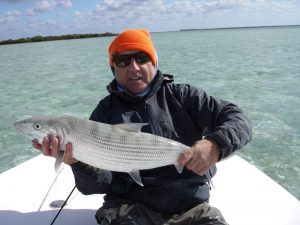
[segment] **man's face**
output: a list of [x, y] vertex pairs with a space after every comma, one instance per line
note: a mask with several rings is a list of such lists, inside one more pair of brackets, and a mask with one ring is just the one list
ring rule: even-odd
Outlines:
[[[144, 63], [142, 57], [144, 53], [140, 52], [136, 51], [128, 51], [120, 53], [121, 56], [127, 55], [136, 55], [133, 58], [127, 57], [127, 62], [131, 62], [126, 66], [124, 66], [124, 63], [119, 64], [119, 66], [117, 66], [115, 60], [114, 61], [115, 77], [118, 83], [122, 86], [128, 91], [134, 94], [137, 94], [143, 92], [147, 87], [149, 83], [153, 80], [155, 74], [155, 68], [151, 60], [148, 61]], [[139, 57], [140, 55], [139, 54], [141, 53], [141, 57]]]

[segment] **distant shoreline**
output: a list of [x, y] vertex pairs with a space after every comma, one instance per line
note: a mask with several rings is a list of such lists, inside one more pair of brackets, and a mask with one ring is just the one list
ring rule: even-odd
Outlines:
[[40, 35], [32, 37], [24, 38], [17, 39], [13, 40], [12, 39], [0, 41], [0, 45], [17, 44], [28, 43], [41, 42], [50, 41], [65, 40], [78, 39], [89, 38], [102, 37], [115, 36], [118, 34], [107, 32], [106, 33], [98, 34], [99, 33], [91, 34], [71, 34], [55, 36], [40, 36]]
[[203, 28], [187, 29], [180, 29], [180, 31], [189, 31], [206, 30], [217, 30], [234, 29], [244, 29], [261, 28], [273, 28], [290, 27], [300, 27], [300, 25], [275, 25], [273, 26], [251, 26], [235, 27], [227, 27], [211, 28]]
[[[87, 38], [104, 37], [115, 36], [118, 34], [116, 33], [107, 32], [100, 34], [101, 33], [87, 34], [71, 34], [55, 36], [41, 36], [39, 35], [31, 37], [16, 39], [11, 39], [0, 41], [0, 45], [16, 44], [29, 43], [39, 42], [52, 41], [63, 40], [80, 39]], [[300, 27], [300, 25], [275, 25], [273, 26], [253, 26], [233, 27], [227, 27], [207, 28], [200, 28], [182, 29], [178, 30], [181, 31], [196, 31], [215, 30], [226, 30], [241, 29], [245, 29], [266, 28], [273, 28], [294, 27]]]

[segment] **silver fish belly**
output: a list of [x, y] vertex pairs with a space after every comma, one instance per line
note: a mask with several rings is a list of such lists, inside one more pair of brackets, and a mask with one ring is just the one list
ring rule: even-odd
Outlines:
[[189, 147], [175, 141], [162, 137], [146, 133], [140, 132], [141, 127], [148, 124], [131, 123], [125, 124], [111, 125], [92, 121], [69, 116], [41, 116], [39, 117], [33, 117], [15, 122], [15, 127], [29, 138], [41, 141], [41, 137], [48, 135], [58, 135], [62, 138], [61, 149], [63, 150], [66, 143], [72, 143], [73, 149], [73, 157], [89, 165], [105, 170], [121, 172], [127, 172], [138, 184], [143, 185], [139, 174], [139, 170], [144, 170], [174, 164], [179, 172], [183, 170], [177, 163], [178, 158], [181, 153]]

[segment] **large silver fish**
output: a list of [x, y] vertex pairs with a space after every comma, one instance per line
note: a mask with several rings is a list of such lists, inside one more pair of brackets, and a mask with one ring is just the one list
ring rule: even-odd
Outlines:
[[72, 143], [73, 149], [73, 157], [78, 160], [94, 167], [111, 171], [125, 172], [129, 173], [133, 180], [143, 186], [140, 176], [139, 171], [168, 165], [174, 164], [179, 173], [182, 169], [177, 162], [179, 155], [189, 147], [180, 143], [166, 138], [154, 135], [148, 133], [140, 132], [142, 126], [147, 125], [146, 123], [135, 123], [112, 125], [92, 121], [69, 116], [38, 116], [18, 121], [14, 124], [17, 129], [32, 140], [36, 140], [41, 143], [44, 136], [54, 136], [59, 135], [61, 139], [60, 151], [64, 151], [66, 143]]

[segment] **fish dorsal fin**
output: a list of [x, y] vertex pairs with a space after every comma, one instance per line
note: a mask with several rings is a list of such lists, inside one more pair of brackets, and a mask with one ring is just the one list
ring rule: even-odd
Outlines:
[[141, 173], [137, 170], [135, 171], [130, 171], [129, 174], [134, 181], [141, 186], [144, 186], [141, 179], [140, 174]]
[[121, 123], [123, 124], [118, 124], [114, 125], [116, 128], [132, 132], [140, 132], [142, 127], [148, 125], [148, 123]]

